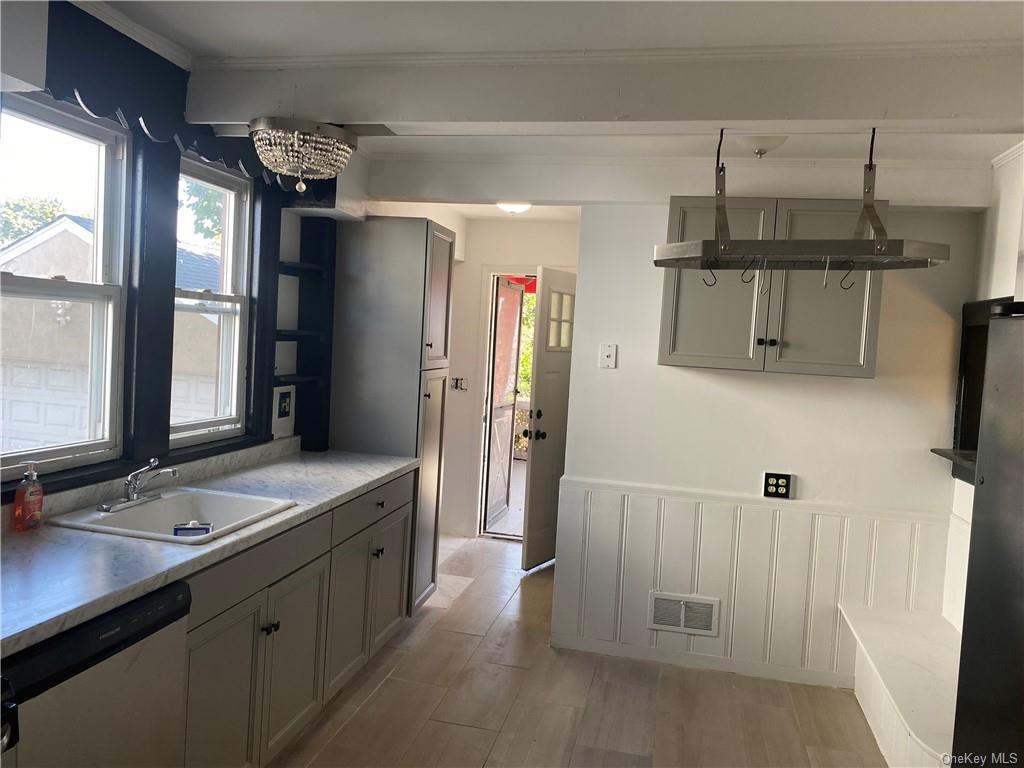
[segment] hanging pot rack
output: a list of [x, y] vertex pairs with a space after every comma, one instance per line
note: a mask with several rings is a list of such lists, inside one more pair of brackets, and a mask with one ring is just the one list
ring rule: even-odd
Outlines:
[[711, 280], [704, 279], [705, 285], [712, 286], [717, 282], [715, 270], [742, 270], [745, 275], [755, 269], [762, 273], [767, 269], [798, 270], [817, 270], [825, 272], [824, 283], [827, 287], [828, 271], [833, 268], [847, 272], [840, 284], [847, 290], [853, 286], [847, 282], [852, 271], [927, 268], [949, 261], [949, 245], [908, 239], [890, 239], [876, 209], [874, 200], [876, 165], [873, 160], [875, 128], [871, 133], [868, 163], [864, 166], [863, 205], [851, 239], [787, 239], [781, 240], [731, 239], [727, 213], [726, 170], [720, 156], [725, 132], [721, 129], [715, 161], [715, 238], [657, 245], [654, 264], [659, 267], [709, 270]]

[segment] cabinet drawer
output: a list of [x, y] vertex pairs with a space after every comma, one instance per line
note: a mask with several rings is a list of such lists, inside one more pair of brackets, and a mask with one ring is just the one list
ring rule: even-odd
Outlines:
[[409, 473], [342, 505], [334, 510], [331, 542], [333, 547], [337, 545], [396, 510], [414, 499], [414, 473]]

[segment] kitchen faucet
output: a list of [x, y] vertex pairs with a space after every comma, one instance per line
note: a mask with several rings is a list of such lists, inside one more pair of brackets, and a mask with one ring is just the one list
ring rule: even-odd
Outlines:
[[115, 512], [141, 504], [160, 497], [154, 494], [141, 495], [142, 490], [151, 480], [162, 475], [178, 476], [179, 472], [177, 467], [170, 467], [158, 470], [156, 468], [159, 463], [158, 458], [151, 458], [146, 465], [130, 473], [124, 481], [124, 495], [121, 499], [100, 503], [97, 507], [98, 511], [109, 512]]
[[130, 473], [125, 481], [125, 501], [137, 501], [141, 491], [148, 482], [161, 475], [168, 474], [172, 477], [178, 477], [178, 470], [175, 466], [159, 470], [155, 470], [159, 463], [158, 458], [151, 458], [147, 465]]

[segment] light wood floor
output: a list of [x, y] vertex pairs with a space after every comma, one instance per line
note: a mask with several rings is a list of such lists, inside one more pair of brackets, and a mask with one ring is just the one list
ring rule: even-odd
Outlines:
[[554, 649], [548, 645], [553, 568], [524, 575], [518, 568], [521, 544], [492, 540], [444, 541], [439, 589], [418, 616], [327, 707], [320, 720], [275, 762], [275, 767], [378, 766], [529, 767], [582, 766], [885, 766], [852, 692]]

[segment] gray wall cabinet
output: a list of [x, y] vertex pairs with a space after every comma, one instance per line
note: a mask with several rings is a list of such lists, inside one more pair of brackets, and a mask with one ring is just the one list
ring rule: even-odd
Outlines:
[[436, 561], [443, 439], [444, 402], [447, 389], [454, 240], [454, 233], [425, 218], [368, 217], [364, 222], [340, 222], [336, 266], [331, 413], [331, 447], [338, 450], [417, 457], [422, 459], [412, 523], [412, 560], [406, 593], [409, 613], [415, 612], [436, 588]]
[[[707, 271], [665, 269], [659, 354], [659, 364], [670, 365], [857, 377], [874, 377], [881, 295], [882, 272], [854, 272], [847, 276], [842, 264], [834, 264], [829, 272], [827, 288], [823, 284], [824, 272], [770, 270], [743, 284], [740, 271], [717, 271], [717, 284], [708, 287], [703, 280], [712, 281]], [[736, 199], [728, 201], [730, 227], [733, 238], [850, 238], [862, 206], [859, 200]], [[671, 199], [668, 241], [714, 238], [714, 199], [675, 197]], [[854, 285], [849, 291], [840, 287], [844, 277]], [[876, 204], [884, 220], [888, 203]]]

